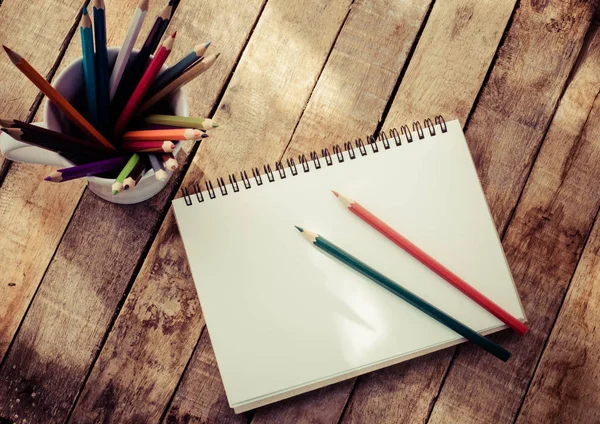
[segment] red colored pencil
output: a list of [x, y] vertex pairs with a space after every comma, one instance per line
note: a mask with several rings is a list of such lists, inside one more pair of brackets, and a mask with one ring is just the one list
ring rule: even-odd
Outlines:
[[147, 68], [128, 101], [117, 122], [114, 129], [114, 135], [118, 136], [124, 131], [127, 124], [134, 115], [145, 94], [161, 69], [172, 49], [176, 32], [174, 32], [161, 46]]
[[124, 141], [121, 146], [125, 150], [133, 152], [172, 152], [175, 148], [175, 144], [171, 141], [164, 141], [161, 140], [157, 141]]
[[389, 226], [366, 209], [357, 202], [339, 194], [333, 191], [340, 201], [352, 212], [422, 263], [445, 280], [477, 303], [520, 335], [524, 335], [528, 330], [527, 326], [459, 277]]

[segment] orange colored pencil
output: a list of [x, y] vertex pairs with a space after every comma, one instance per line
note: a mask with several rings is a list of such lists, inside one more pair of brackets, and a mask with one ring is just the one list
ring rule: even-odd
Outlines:
[[65, 98], [53, 87], [24, 59], [19, 55], [7, 47], [3, 45], [3, 47], [13, 64], [51, 100], [58, 108], [64, 112], [66, 116], [86, 134], [90, 137], [110, 150], [116, 151], [113, 145], [92, 126]]
[[198, 129], [178, 129], [143, 130], [129, 131], [123, 133], [122, 140], [127, 141], [161, 140], [197, 140], [201, 138], [205, 138], [206, 134]]
[[485, 309], [520, 335], [524, 335], [528, 330], [527, 326], [459, 277], [389, 226], [378, 218], [357, 202], [337, 193], [338, 192], [332, 191], [338, 198], [349, 210], [419, 261]]
[[146, 140], [148, 141], [126, 141], [122, 143], [121, 147], [125, 150], [141, 153], [142, 152], [149, 153], [147, 152], [158, 153], [168, 153], [172, 152], [175, 148], [175, 144], [171, 141], [164, 141], [160, 140], [152, 141]]
[[122, 112], [115, 126], [114, 131], [115, 136], [119, 136], [124, 131], [127, 124], [134, 114], [137, 108], [141, 102], [145, 94], [156, 77], [171, 51], [174, 43], [176, 32], [174, 32], [161, 46], [147, 68]]

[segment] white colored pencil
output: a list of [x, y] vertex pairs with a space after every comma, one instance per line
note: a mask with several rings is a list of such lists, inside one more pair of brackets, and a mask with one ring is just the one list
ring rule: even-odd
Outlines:
[[132, 50], [140, 31], [149, 7], [149, 0], [140, 0], [140, 2], [136, 8], [129, 26], [128, 31], [118, 55], [110, 77], [109, 85], [110, 89], [109, 94], [109, 99], [112, 100], [116, 92], [122, 77]]

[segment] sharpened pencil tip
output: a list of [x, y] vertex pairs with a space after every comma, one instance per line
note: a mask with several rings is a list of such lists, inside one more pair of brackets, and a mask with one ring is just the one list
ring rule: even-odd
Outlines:
[[112, 194], [115, 195], [116, 195], [120, 192], [117, 190], [112, 190]]
[[171, 36], [171, 38], [175, 38], [177, 33], [177, 31], [174, 31]]
[[3, 48], [9, 57], [13, 64], [18, 64], [21, 59], [22, 59], [21, 56], [16, 53], [6, 46], [4, 45], [2, 45]]
[[203, 138], [207, 138], [210, 136], [206, 133], [202, 133], [201, 137]]
[[332, 193], [337, 197], [339, 197], [339, 193], [334, 190], [332, 190]]
[[211, 44], [213, 42], [210, 41], [205, 43], [205, 48], [208, 48]]
[[213, 129], [214, 128], [219, 127], [219, 124], [218, 124], [214, 122], [212, 124]]
[[84, 6], [82, 8], [82, 15], [86, 16], [88, 13], [87, 8], [88, 7]]
[[47, 176], [43, 179], [46, 181], [52, 181], [52, 180], [51, 176]]
[[302, 227], [296, 226], [295, 227], [298, 231], [302, 233], [304, 231]]

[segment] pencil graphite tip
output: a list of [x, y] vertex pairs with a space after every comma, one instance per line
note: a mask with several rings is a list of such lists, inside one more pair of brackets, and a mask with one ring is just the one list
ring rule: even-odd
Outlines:
[[84, 5], [82, 8], [82, 15], [84, 16], [88, 15], [87, 6]]
[[339, 197], [339, 193], [334, 190], [332, 190], [332, 193], [337, 197]]
[[213, 128], [219, 127], [219, 124], [215, 122], [213, 122], [212, 125]]
[[302, 227], [296, 226], [295, 227], [298, 231], [302, 233], [304, 231]]
[[113, 189], [112, 192], [113, 195], [116, 195], [120, 192], [117, 190]]
[[47, 176], [43, 179], [46, 181], [52, 181], [52, 177], [51, 176]]
[[207, 138], [210, 136], [206, 133], [202, 133], [201, 136], [201, 138]]
[[174, 31], [171, 36], [171, 38], [175, 38], [177, 33], [177, 31]]
[[9, 57], [13, 64], [17, 64], [21, 61], [22, 57], [15, 52], [6, 46], [4, 45], [3, 44], [3, 48]]
[[204, 47], [207, 48], [211, 45], [212, 42], [210, 41], [208, 42], [206, 42]]

